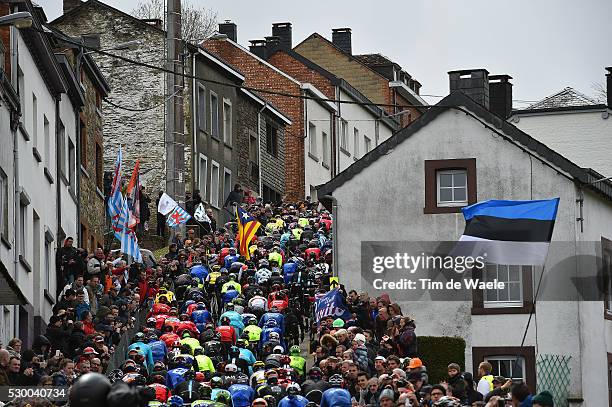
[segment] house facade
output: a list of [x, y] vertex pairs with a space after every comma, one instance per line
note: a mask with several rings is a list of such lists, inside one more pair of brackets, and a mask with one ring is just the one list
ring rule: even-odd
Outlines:
[[332, 30], [332, 42], [315, 32], [292, 49], [340, 78], [344, 79], [369, 99], [380, 105], [389, 105], [384, 107], [388, 115], [398, 116], [402, 127], [417, 119], [427, 104], [419, 95], [421, 85], [398, 65], [380, 54], [353, 55], [352, 48], [352, 33], [350, 28], [339, 28]]
[[536, 103], [524, 109], [518, 110], [513, 110], [509, 121], [517, 127], [533, 136], [543, 143], [566, 156], [580, 166], [592, 168], [606, 176], [612, 176], [612, 163], [609, 153], [612, 149], [612, 122], [610, 117], [612, 113], [612, 68], [607, 68], [607, 103], [600, 103], [571, 88], [567, 88]]
[[[261, 54], [255, 45], [249, 50], [236, 43], [236, 29], [229, 30], [227, 26], [220, 26], [220, 34], [210, 37], [201, 44], [206, 50], [240, 70], [245, 76], [244, 86], [270, 91], [272, 92], [256, 92], [257, 96], [269, 101], [275, 108], [292, 123], [286, 127], [284, 136], [285, 160], [285, 169], [284, 176], [285, 192], [282, 199], [296, 201], [302, 199], [311, 192], [310, 186], [306, 184], [306, 168], [305, 164], [306, 146], [305, 140], [308, 134], [308, 123], [318, 120], [318, 129], [326, 129], [331, 134], [334, 105], [315, 99], [321, 97], [322, 93], [314, 85], [307, 83], [303, 83], [277, 68], [265, 60], [265, 56]], [[331, 152], [331, 137], [326, 144]], [[278, 194], [281, 192], [272, 189], [271, 194]], [[314, 94], [318, 96], [303, 97]], [[331, 170], [321, 167], [327, 171]]]
[[11, 102], [0, 109], [8, 121], [1, 120], [2, 137], [12, 148], [3, 149], [1, 156], [2, 224], [0, 251], [1, 267], [6, 284], [14, 293], [20, 292], [16, 301], [10, 301], [3, 295], [1, 334], [3, 342], [15, 336], [22, 338], [29, 347], [34, 337], [44, 331], [45, 323], [51, 315], [57, 286], [55, 260], [56, 249], [66, 237], [78, 238], [79, 234], [77, 205], [78, 191], [77, 153], [79, 146], [79, 112], [84, 103], [80, 86], [74, 75], [70, 75], [69, 64], [64, 54], [54, 54], [52, 37], [42, 33], [43, 11], [27, 0], [15, 2], [0, 2], [0, 15], [27, 10], [33, 17], [33, 28], [0, 27], [4, 53], [2, 71], [3, 99]]
[[[470, 299], [451, 301], [408, 301], [407, 291], [386, 289], [393, 301], [416, 320], [419, 335], [458, 336], [466, 340], [465, 369], [477, 375], [477, 365], [485, 359], [493, 364], [494, 374], [525, 380], [533, 393], [549, 385], [545, 366], [550, 357], [563, 360], [567, 369], [563, 377], [569, 383], [562, 396], [570, 406], [601, 405], [608, 397], [609, 360], [612, 353], [612, 324], [608, 316], [608, 302], [602, 300], [572, 301], [568, 298], [534, 301], [537, 284], [542, 274], [569, 259], [579, 269], [573, 269], [579, 276], [592, 271], [575, 262], [572, 255], [602, 257], [610, 256], [612, 221], [612, 183], [606, 182], [592, 183], [601, 175], [577, 165], [489, 111], [485, 98], [476, 103], [475, 93], [485, 94], [484, 90], [473, 88], [469, 97], [459, 89], [473, 87], [461, 79], [451, 94], [409, 126], [400, 131], [318, 190], [321, 200], [335, 213], [336, 271], [342, 284], [376, 295], [383, 292], [374, 288], [370, 269], [362, 269], [362, 241], [457, 241], [463, 232], [465, 223], [460, 210], [462, 206], [490, 199], [525, 200], [559, 197], [560, 201], [550, 250], [544, 268], [504, 265], [489, 265], [483, 277], [485, 281], [502, 280], [506, 288], [486, 291], [474, 290]], [[609, 264], [602, 271], [612, 273]], [[593, 242], [594, 246], [584, 246], [583, 242]], [[451, 71], [451, 84], [455, 76]]]

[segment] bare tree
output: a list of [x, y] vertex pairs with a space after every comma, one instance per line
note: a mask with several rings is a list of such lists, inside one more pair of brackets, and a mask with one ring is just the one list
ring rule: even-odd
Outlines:
[[605, 86], [601, 83], [597, 82], [592, 84], [592, 88], [594, 92], [594, 99], [601, 103], [605, 104], [607, 101], [607, 91]]
[[[203, 7], [196, 7], [188, 1], [182, 0], [182, 36], [183, 40], [193, 43], [199, 43], [216, 30], [217, 22], [217, 12]], [[136, 8], [132, 10], [131, 14], [140, 19], [161, 19], [165, 27], [165, 8], [166, 0], [141, 0]]]

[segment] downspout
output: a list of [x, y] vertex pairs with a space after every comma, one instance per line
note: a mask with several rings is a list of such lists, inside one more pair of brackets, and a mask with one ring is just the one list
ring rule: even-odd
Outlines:
[[[75, 192], [77, 205], [76, 212], [76, 232], [79, 237], [78, 241], [82, 242], [81, 243], [80, 247], [86, 247], [86, 236], [81, 236], [81, 227], [80, 216], [81, 200], [80, 196], [81, 178], [81, 149], [84, 148], [81, 144], [81, 133], [80, 118], [80, 114], [76, 114], [78, 110], [74, 109], [75, 113], [75, 121], [77, 149], [78, 159], [79, 164], [77, 165], [76, 174], [76, 188]], [[77, 161], [75, 158], [75, 163]]]
[[337, 104], [337, 111], [332, 112], [333, 123], [332, 121], [332, 133], [331, 144], [332, 152], [331, 156], [333, 160], [331, 164], [331, 178], [334, 178], [338, 172], [338, 159], [337, 155], [338, 151], [338, 144], [337, 139], [339, 132], [338, 127], [339, 123], [340, 107], [340, 96], [339, 87], [337, 85], [335, 89]]
[[[13, 133], [13, 140], [14, 144], [13, 151], [14, 191], [14, 234], [15, 238], [14, 243], [14, 265], [13, 263], [14, 273], [13, 278], [16, 285], [19, 286], [19, 243], [21, 239], [19, 224], [20, 200], [20, 192], [19, 187], [20, 183], [19, 170], [19, 150], [18, 146], [19, 136], [18, 137], [19, 129], [15, 129]], [[18, 82], [18, 71], [19, 67], [18, 50], [18, 30], [15, 26], [11, 26], [11, 77], [14, 88], [19, 90], [19, 95], [23, 95], [24, 89], [19, 89]], [[13, 332], [15, 337], [19, 331], [19, 316], [18, 307], [16, 304], [13, 310], [14, 314], [13, 323], [14, 321]], [[20, 117], [22, 112], [23, 106], [20, 105]]]
[[259, 192], [259, 197], [263, 198], [262, 181], [261, 158], [261, 151], [262, 153], [261, 146], [261, 115], [267, 107], [267, 101], [265, 101], [264, 105], [258, 112], [258, 166], [258, 170]]
[[[303, 135], [304, 147], [301, 153], [302, 161], [301, 166], [304, 170], [303, 178], [304, 186], [302, 192], [304, 192], [304, 196], [310, 196], [310, 187], [308, 184], [308, 194], [306, 191], [306, 154], [307, 156], [306, 149], [309, 148], [306, 144], [306, 139], [310, 137], [309, 131], [308, 118], [308, 99], [304, 97], [303, 102], [304, 110], [303, 121], [303, 125], [304, 137]], [[302, 94], [306, 93], [304, 90]]]
[[318, 200], [330, 200], [332, 203], [332, 259], [333, 265], [332, 269], [332, 273], [334, 277], [338, 277], [338, 241], [337, 237], [338, 221], [338, 206], [337, 199], [331, 195], [325, 195]]
[[[60, 232], [62, 223], [61, 210], [61, 186], [62, 182], [61, 177], [61, 153], [60, 148], [63, 144], [59, 141], [60, 134], [59, 130], [60, 116], [60, 101], [61, 95], [57, 95], [54, 97], [55, 101], [56, 147], [56, 192], [57, 198], [56, 202], [57, 230], [56, 229], [58, 249], [62, 244], [62, 237]], [[56, 271], [56, 280], [57, 278], [57, 269]]]

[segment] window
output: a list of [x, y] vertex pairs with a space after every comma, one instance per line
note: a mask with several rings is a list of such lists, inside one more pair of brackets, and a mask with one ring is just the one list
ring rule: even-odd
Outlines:
[[606, 319], [612, 319], [612, 241], [602, 237], [602, 269], [604, 293], [604, 315]]
[[[259, 148], [257, 134], [252, 132], [249, 137], [249, 178], [251, 181], [258, 182], [259, 180]], [[268, 124], [266, 124], [267, 131], [271, 131]]]
[[533, 393], [536, 388], [535, 346], [526, 346], [520, 347], [516, 347], [472, 347], [472, 360], [474, 371], [477, 371], [479, 364], [484, 361], [489, 362], [492, 366], [492, 370], [491, 374], [495, 376], [503, 376], [518, 381], [522, 379]]
[[462, 169], [459, 170], [447, 170], [437, 171], [437, 202], [438, 206], [467, 206], [467, 171]]
[[371, 147], [372, 143], [370, 138], [368, 138], [365, 134], [364, 136], [364, 149], [366, 154], [370, 152], [371, 151]]
[[60, 169], [60, 173], [65, 180], [67, 176], [66, 166], [66, 162], [65, 139], [66, 137], [64, 124], [60, 122], [58, 128], [57, 139], [57, 147], [59, 151]]
[[328, 133], [322, 132], [322, 154], [323, 164], [327, 166], [329, 166], [330, 160], [330, 149], [328, 137]]
[[488, 357], [484, 359], [492, 365], [492, 369], [491, 374], [494, 376], [502, 376], [505, 378], [511, 379], [516, 382], [521, 381], [525, 381], [525, 377], [524, 373], [525, 369], [525, 359], [522, 357], [518, 357], [510, 355], [504, 355], [500, 356]]
[[270, 203], [275, 203], [280, 202], [282, 198], [281, 194], [272, 188], [265, 184], [263, 186], [263, 200], [265, 203], [272, 202]]
[[32, 97], [32, 132], [31, 136], [32, 136], [33, 147], [37, 149], [38, 123], [37, 121], [38, 117], [38, 113], [37, 98], [35, 94], [33, 92]]
[[8, 229], [9, 223], [9, 181], [7, 176], [5, 172], [0, 168], [0, 233], [8, 242], [9, 238], [9, 227]]
[[32, 212], [32, 233], [33, 255], [32, 259], [33, 261], [33, 270], [38, 283], [40, 276], [41, 268], [41, 249], [40, 245], [41, 241], [40, 230], [40, 218], [34, 209]]
[[43, 288], [50, 292], [50, 285], [51, 263], [51, 253], [52, 247], [51, 242], [47, 239], [45, 239], [44, 255], [43, 268], [43, 276], [44, 281]]
[[80, 123], [80, 165], [84, 167], [85, 169], [87, 166], [87, 146], [88, 142], [87, 137], [87, 129], [85, 125], [81, 120]]
[[219, 137], [218, 108], [218, 99], [215, 93], [211, 92], [210, 95], [211, 117], [211, 135], [217, 138]]
[[96, 186], [101, 192], [103, 188], [103, 151], [101, 146], [98, 142], [95, 145], [95, 157], [96, 163], [95, 161], [96, 179]]
[[19, 252], [21, 256], [26, 257], [28, 237], [27, 220], [27, 204], [23, 202], [20, 203], [19, 224]]
[[211, 192], [210, 201], [211, 205], [217, 208], [219, 207], [219, 177], [220, 175], [219, 164], [212, 160], [211, 171], [211, 177], [210, 188]]
[[51, 169], [51, 156], [50, 147], [51, 143], [50, 136], [50, 124], [46, 116], [47, 115], [43, 115], [44, 130], [43, 134], [44, 140], [44, 162], [46, 168]]
[[232, 106], [230, 101], [224, 98], [223, 105], [223, 140], [226, 145], [231, 146], [232, 144]]
[[425, 170], [425, 204], [424, 213], [428, 214], [447, 213], [457, 213], [461, 211], [461, 207], [477, 202], [476, 179], [476, 158], [469, 159], [425, 160], [424, 164]]
[[508, 307], [517, 306], [519, 307], [523, 305], [522, 284], [522, 279], [521, 266], [515, 265], [509, 265], [487, 264], [484, 272], [483, 281], [490, 282], [496, 280], [505, 284], [503, 289], [494, 289], [486, 290], [484, 294], [484, 307]]
[[198, 85], [198, 114], [197, 118], [198, 122], [198, 127], [200, 131], [205, 131], [206, 127], [206, 89], [202, 85]]
[[20, 66], [18, 66], [18, 89], [20, 100], [22, 118], [26, 111], [25, 94], [26, 94], [25, 89], [25, 84], [24, 75], [22, 70]]
[[346, 120], [342, 120], [341, 123], [341, 133], [340, 148], [344, 150], [346, 152], [348, 152], [348, 123]]
[[309, 141], [309, 154], [316, 158], [317, 152], [316, 126], [312, 123], [309, 123], [308, 135]]
[[206, 156], [200, 153], [199, 156], [199, 187], [201, 196], [203, 200], [207, 201], [207, 179], [208, 171], [207, 164], [208, 166], [208, 161]]
[[75, 191], [76, 185], [75, 169], [76, 165], [75, 160], [76, 162], [76, 155], [75, 146], [72, 140], [70, 138], [68, 141], [68, 163], [69, 167], [68, 172], [69, 178], [68, 180], [72, 190]]
[[484, 269], [473, 269], [473, 277], [486, 282], [490, 282], [496, 279], [500, 282], [504, 282], [504, 288], [496, 290], [473, 290], [473, 303], [472, 314], [476, 315], [489, 314], [520, 314], [529, 313], [534, 309], [532, 304], [533, 296], [533, 287], [534, 271], [533, 266], [503, 265], [487, 264]]
[[[231, 170], [224, 168], [224, 183], [223, 188], [224, 204], [227, 199], [229, 195], [232, 190], [231, 177]], [[227, 204], [231, 205], [231, 202]]]
[[360, 142], [359, 135], [359, 130], [356, 128], [354, 128], [354, 141], [353, 139], [354, 145], [354, 149], [353, 154], [355, 159], [358, 159], [359, 157], [359, 140]]
[[266, 123], [266, 152], [274, 157], [278, 157], [278, 129], [270, 123]]

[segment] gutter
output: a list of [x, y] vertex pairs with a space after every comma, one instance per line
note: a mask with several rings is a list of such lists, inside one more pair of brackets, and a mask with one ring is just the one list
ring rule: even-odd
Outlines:
[[[21, 239], [19, 228], [20, 196], [20, 192], [19, 187], [20, 183], [19, 170], [19, 150], [18, 146], [19, 138], [19, 130], [15, 129], [13, 133], [13, 143], [14, 141], [13, 152], [14, 202], [14, 243], [14, 256], [13, 263], [14, 272], [13, 279], [16, 286], [19, 286], [19, 243]], [[18, 41], [19, 30], [14, 26], [10, 27], [12, 43], [11, 46], [11, 73], [13, 86], [21, 94], [24, 90], [18, 88], [18, 68], [19, 64]], [[16, 336], [19, 331], [19, 312], [15, 309], [15, 314], [13, 318], [14, 325], [13, 332]], [[23, 107], [20, 106], [19, 113], [21, 117]]]
[[334, 277], [338, 277], [338, 241], [337, 237], [338, 221], [338, 206], [337, 199], [330, 195], [325, 195], [319, 198], [319, 201], [331, 201], [332, 207], [332, 244], [333, 242], [332, 251], [332, 259], [333, 265], [332, 270], [332, 274]]

